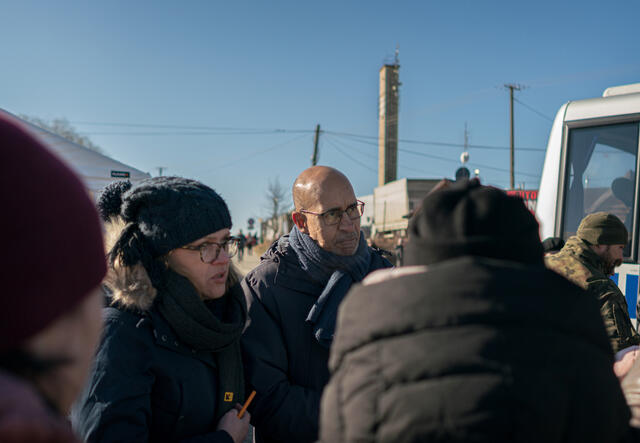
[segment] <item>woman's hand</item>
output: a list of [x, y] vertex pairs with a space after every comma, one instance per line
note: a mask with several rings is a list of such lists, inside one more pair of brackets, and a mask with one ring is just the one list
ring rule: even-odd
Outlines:
[[242, 443], [248, 432], [250, 420], [250, 415], [247, 411], [240, 420], [237, 416], [243, 405], [236, 404], [233, 409], [227, 412], [220, 420], [218, 424], [217, 430], [224, 430], [230, 435], [235, 443]]

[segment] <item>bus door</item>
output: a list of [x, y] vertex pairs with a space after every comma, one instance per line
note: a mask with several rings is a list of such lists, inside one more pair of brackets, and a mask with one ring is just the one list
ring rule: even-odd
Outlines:
[[601, 211], [613, 213], [621, 219], [627, 228], [630, 235], [630, 239], [624, 251], [624, 264], [617, 268], [613, 278], [626, 296], [631, 318], [636, 319], [636, 305], [638, 297], [638, 276], [639, 272], [638, 257], [638, 169], [639, 129], [640, 123], [636, 121], [597, 123], [592, 122], [566, 122], [565, 137], [564, 167], [561, 173], [561, 181], [563, 185], [559, 193], [559, 205], [560, 223], [556, 223], [556, 235], [565, 240], [576, 233], [580, 221], [588, 214]]

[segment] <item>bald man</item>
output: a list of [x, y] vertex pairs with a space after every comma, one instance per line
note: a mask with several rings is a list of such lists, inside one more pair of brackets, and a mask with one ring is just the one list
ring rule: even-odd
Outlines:
[[352, 285], [374, 270], [391, 266], [378, 250], [368, 247], [359, 226], [364, 204], [357, 200], [349, 180], [338, 170], [323, 166], [315, 166], [302, 172], [295, 181], [292, 192], [295, 208], [293, 215], [294, 227], [289, 234], [277, 240], [263, 256], [260, 265], [248, 274], [242, 282], [249, 311], [250, 323], [243, 337], [243, 353], [248, 384], [258, 392], [251, 411], [257, 442], [313, 442], [317, 440], [320, 396], [329, 376], [327, 365], [330, 347], [333, 337], [338, 307]]

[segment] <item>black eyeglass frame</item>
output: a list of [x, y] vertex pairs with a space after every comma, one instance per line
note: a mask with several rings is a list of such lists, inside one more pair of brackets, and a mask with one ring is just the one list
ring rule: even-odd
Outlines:
[[[328, 226], [339, 224], [342, 219], [342, 216], [345, 212], [350, 220], [355, 220], [361, 217], [364, 213], [364, 209], [365, 203], [359, 200], [355, 200], [357, 202], [343, 210], [342, 209], [334, 208], [328, 210], [321, 213], [318, 213], [302, 209], [298, 212], [315, 215], [321, 217]], [[327, 214], [334, 211], [339, 211], [339, 215], [335, 222], [327, 222]], [[358, 215], [354, 217], [349, 216], [348, 212], [350, 208], [356, 207]]]
[[[231, 258], [237, 254], [238, 248], [238, 244], [240, 240], [238, 237], [229, 237], [227, 240], [221, 243], [215, 242], [205, 242], [198, 246], [183, 246], [178, 249], [184, 249], [194, 251], [198, 251], [200, 256], [201, 261], [206, 264], [210, 264], [217, 260], [219, 256], [221, 251], [226, 248], [225, 252], [226, 252], [228, 257]], [[213, 259], [209, 261], [204, 261], [204, 252], [206, 248], [213, 245], [217, 246], [217, 251]], [[226, 245], [234, 245], [235, 244], [236, 248], [230, 253]]]

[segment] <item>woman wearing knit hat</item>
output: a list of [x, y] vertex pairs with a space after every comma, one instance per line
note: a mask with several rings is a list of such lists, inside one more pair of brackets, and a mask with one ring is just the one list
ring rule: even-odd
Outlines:
[[82, 184], [72, 171], [23, 129], [18, 122], [0, 116], [0, 187], [4, 190], [0, 195], [0, 204], [3, 214], [0, 224], [3, 240], [0, 305], [0, 442], [68, 442], [76, 440], [65, 417], [84, 385], [101, 332], [102, 297], [99, 285], [106, 271], [100, 222], [95, 208]]
[[72, 414], [73, 427], [81, 437], [92, 442], [133, 441], [182, 441], [192, 439], [213, 442], [241, 442], [248, 432], [249, 415], [237, 418], [239, 404], [244, 401], [244, 382], [239, 340], [246, 321], [246, 307], [236, 273], [229, 263], [236, 250], [236, 240], [230, 236], [231, 218], [224, 200], [212, 189], [196, 181], [175, 177], [157, 177], [145, 181], [133, 188], [126, 184], [115, 184], [106, 189], [99, 202], [100, 214], [105, 218], [109, 269], [104, 283], [111, 294], [111, 306], [105, 309], [105, 332], [88, 385]]

